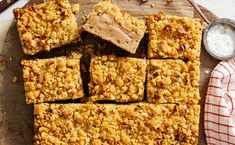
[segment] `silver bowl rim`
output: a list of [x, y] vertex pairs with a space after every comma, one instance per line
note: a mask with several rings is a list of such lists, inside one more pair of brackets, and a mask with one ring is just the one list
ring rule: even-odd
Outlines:
[[235, 21], [231, 19], [225, 18], [222, 18], [218, 19], [211, 23], [204, 31], [203, 37], [203, 41], [206, 51], [213, 57], [220, 60], [226, 60], [232, 58], [234, 58], [235, 56], [235, 50], [233, 54], [226, 56], [222, 57], [217, 55], [210, 50], [208, 45], [207, 38], [208, 33], [211, 27], [212, 27], [219, 24], [226, 24], [230, 26], [235, 29]]

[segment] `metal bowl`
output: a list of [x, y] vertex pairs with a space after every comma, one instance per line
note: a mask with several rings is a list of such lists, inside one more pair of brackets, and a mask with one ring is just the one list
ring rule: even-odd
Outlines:
[[207, 38], [208, 32], [209, 32], [211, 27], [216, 26], [214, 25], [225, 24], [231, 26], [232, 29], [233, 27], [235, 31], [235, 21], [234, 21], [230, 19], [224, 18], [220, 18], [222, 19], [219, 19], [210, 24], [205, 30], [203, 36], [203, 41], [205, 48], [210, 55], [215, 58], [221, 60], [225, 60], [235, 57], [235, 52], [234, 50], [233, 54], [226, 56], [222, 57], [224, 56], [219, 56], [214, 53], [214, 52], [210, 50], [208, 45]]

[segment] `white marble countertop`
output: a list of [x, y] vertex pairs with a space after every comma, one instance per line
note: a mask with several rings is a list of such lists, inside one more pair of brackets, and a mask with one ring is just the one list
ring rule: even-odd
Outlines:
[[[199, 0], [195, 0], [196, 2], [211, 11], [219, 17], [222, 18], [227, 18], [234, 19], [235, 21], [235, 0]], [[12, 10], [17, 7], [22, 7], [26, 2], [27, 4], [28, 0], [20, 0], [18, 1], [10, 7], [0, 14], [0, 47], [1, 47], [7, 31], [13, 18]]]

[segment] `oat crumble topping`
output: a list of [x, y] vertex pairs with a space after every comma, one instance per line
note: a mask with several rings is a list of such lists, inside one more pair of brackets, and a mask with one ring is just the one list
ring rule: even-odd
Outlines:
[[73, 58], [60, 57], [47, 59], [25, 60], [20, 61], [23, 66], [23, 76], [25, 92], [26, 100], [27, 104], [34, 103], [38, 103], [52, 101], [60, 100], [73, 99], [80, 98], [84, 96], [81, 76], [80, 71], [80, 59], [81, 55]]
[[136, 104], [123, 105], [111, 104], [36, 104], [34, 108], [34, 119], [35, 135], [34, 139], [35, 145], [63, 144], [82, 144], [95, 145], [108, 144], [112, 145], [121, 144], [128, 145], [132, 144], [139, 145], [153, 144], [157, 145], [168, 144], [184, 144], [197, 145], [198, 141], [198, 130], [200, 106], [198, 105], [178, 105], [170, 104], [158, 105], [152, 104], [138, 103]]
[[50, 50], [72, 42], [79, 37], [78, 31], [78, 27], [77, 25], [75, 16], [72, 12], [77, 12], [79, 8], [78, 4], [72, 7], [67, 0], [57, 0], [53, 1], [35, 5], [31, 5], [24, 8], [17, 8], [13, 10], [16, 21], [16, 24], [18, 29], [19, 35], [24, 53], [28, 55], [33, 55], [41, 51], [50, 51]]
[[154, 15], [149, 16], [148, 20], [149, 40], [148, 54], [148, 58], [176, 58], [194, 60], [199, 60], [200, 54], [201, 41], [202, 33], [202, 23], [200, 19], [194, 18], [190, 18], [174, 16], [168, 16], [161, 12], [160, 14]]
[[184, 62], [183, 60], [175, 59], [167, 59], [161, 60], [157, 59], [153, 59], [148, 61], [147, 72], [147, 98], [148, 102], [159, 103], [168, 103], [191, 104], [197, 104], [200, 99], [199, 88], [199, 72], [200, 74], [199, 67], [199, 61], [191, 62], [193, 61]]
[[89, 84], [89, 89], [90, 95], [92, 95], [91, 99], [94, 101], [103, 100], [110, 100], [118, 102], [132, 102], [141, 101], [144, 96], [144, 85], [146, 73], [146, 60], [144, 59], [133, 58], [123, 57], [117, 57], [113, 55], [107, 56], [96, 56], [91, 59], [90, 70], [90, 74], [91, 80]]

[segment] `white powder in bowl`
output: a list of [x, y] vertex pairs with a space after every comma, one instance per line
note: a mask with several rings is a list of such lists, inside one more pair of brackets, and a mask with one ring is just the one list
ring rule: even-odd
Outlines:
[[208, 32], [207, 38], [208, 46], [212, 53], [213, 53], [217, 56], [224, 57], [232, 55], [235, 51], [235, 29], [228, 25], [219, 24], [211, 27]]

